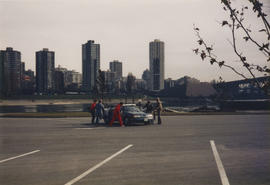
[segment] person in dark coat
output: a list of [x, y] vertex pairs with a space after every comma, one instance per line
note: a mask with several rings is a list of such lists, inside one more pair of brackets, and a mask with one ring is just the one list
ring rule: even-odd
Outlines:
[[143, 106], [143, 109], [145, 109], [145, 112], [148, 113], [152, 113], [153, 111], [153, 106], [150, 101], [146, 101], [148, 102]]
[[92, 124], [96, 123], [95, 122], [95, 115], [96, 117], [95, 113], [95, 109], [97, 100], [95, 99], [91, 105], [90, 110], [90, 112], [92, 116]]
[[136, 105], [141, 111], [142, 105], [141, 99], [140, 98], [138, 102]]
[[161, 116], [160, 115], [162, 110], [163, 112], [163, 107], [161, 102], [159, 98], [157, 98], [156, 101], [156, 105], [154, 111], [154, 121], [157, 113], [158, 119], [158, 124], [162, 124]]
[[99, 124], [99, 120], [103, 118], [104, 112], [104, 105], [102, 104], [102, 100], [99, 100], [98, 104], [96, 104], [95, 108], [96, 120], [96, 124]]

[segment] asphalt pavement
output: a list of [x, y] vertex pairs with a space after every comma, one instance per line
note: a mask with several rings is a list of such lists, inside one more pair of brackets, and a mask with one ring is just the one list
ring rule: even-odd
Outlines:
[[80, 185], [229, 185], [270, 185], [270, 115], [203, 115], [201, 116], [174, 116], [162, 117], [163, 125], [134, 125], [120, 128], [116, 122], [112, 128], [105, 125], [94, 126], [90, 124], [90, 118], [0, 118], [0, 185], [69, 185], [73, 184]]

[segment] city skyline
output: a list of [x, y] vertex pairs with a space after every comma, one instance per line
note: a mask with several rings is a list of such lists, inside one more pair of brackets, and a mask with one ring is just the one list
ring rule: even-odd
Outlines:
[[[230, 58], [233, 64], [235, 58], [225, 55], [233, 50], [227, 40], [230, 36], [228, 30], [224, 30], [219, 24], [226, 16], [219, 1], [212, 0], [207, 2], [200, 0], [182, 1], [184, 0], [175, 0], [168, 2], [164, 0], [152, 1], [152, 0], [145, 2], [140, 0], [135, 2], [129, 0], [125, 1], [120, 0], [116, 1], [104, 0], [87, 2], [85, 1], [65, 1], [59, 0], [53, 1], [12, 0], [8, 1], [0, 1], [0, 24], [1, 28], [0, 32], [1, 50], [10, 47], [22, 52], [22, 61], [24, 61], [27, 69], [35, 70], [35, 56], [34, 52], [42, 48], [49, 48], [55, 52], [55, 58], [56, 64], [71, 69], [81, 72], [81, 44], [90, 39], [98, 42], [101, 47], [101, 56], [100, 61], [102, 70], [108, 69], [109, 62], [115, 60], [123, 61], [123, 75], [126, 76], [130, 72], [140, 78], [144, 70], [148, 68], [149, 59], [148, 48], [148, 44], [151, 40], [160, 39], [166, 43], [166, 58], [165, 79], [169, 77], [175, 79], [187, 75], [205, 81], [210, 81], [221, 76], [227, 81], [241, 79], [230, 71], [221, 69], [217, 66], [213, 67], [207, 63], [203, 63], [199, 58], [192, 53], [192, 49], [196, 47], [196, 38], [193, 32], [193, 24], [200, 27], [204, 37], [217, 48], [219, 54], [227, 59]], [[243, 51], [248, 52], [248, 56], [254, 58], [259, 61], [262, 57], [255, 54], [252, 47], [248, 46]], [[248, 14], [247, 18], [250, 22], [251, 28], [256, 30], [260, 26], [256, 25], [257, 18]], [[263, 1], [265, 5], [267, 14], [270, 11], [269, 2]], [[243, 4], [243, 0], [236, 1], [239, 5]], [[48, 8], [50, 9], [50, 14], [46, 13]], [[135, 10], [141, 9], [139, 13]], [[91, 12], [87, 10], [91, 7]]]

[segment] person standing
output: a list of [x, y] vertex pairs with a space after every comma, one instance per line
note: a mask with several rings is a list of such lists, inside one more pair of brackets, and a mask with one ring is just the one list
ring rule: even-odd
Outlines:
[[104, 105], [102, 104], [102, 100], [100, 100], [99, 99], [98, 104], [96, 104], [95, 108], [96, 120], [96, 124], [99, 124], [99, 120], [103, 118], [104, 112]]
[[136, 105], [141, 111], [142, 105], [142, 101], [143, 100], [139, 99], [137, 104]]
[[92, 116], [92, 124], [94, 124], [95, 120], [95, 109], [97, 100], [95, 99], [94, 98], [92, 105], [91, 103], [90, 112]]
[[162, 124], [162, 122], [160, 114], [163, 109], [162, 103], [161, 102], [159, 98], [157, 98], [156, 101], [156, 106], [154, 112], [154, 121], [157, 113], [158, 119], [158, 124]]
[[[143, 107], [145, 113], [152, 114], [153, 115], [154, 114], [153, 111], [153, 107], [152, 103], [148, 100], [147, 102]], [[151, 121], [151, 124], [154, 124], [154, 121]]]
[[145, 109], [145, 112], [148, 113], [152, 113], [153, 109], [153, 107], [150, 101], [148, 99], [147, 103], [143, 106], [143, 109]]
[[122, 121], [121, 114], [120, 115], [121, 108], [123, 104], [121, 101], [115, 108], [113, 113], [113, 117], [109, 124], [111, 127], [112, 125], [117, 118], [120, 124], [120, 126], [124, 126]]

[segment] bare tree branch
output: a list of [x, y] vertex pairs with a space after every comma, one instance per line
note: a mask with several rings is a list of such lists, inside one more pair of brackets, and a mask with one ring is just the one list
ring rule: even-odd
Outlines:
[[270, 52], [264, 47], [254, 40], [249, 33], [249, 32], [238, 18], [236, 14], [235, 15], [235, 11], [231, 8], [230, 4], [229, 6], [228, 4], [227, 9], [228, 7], [231, 13], [232, 19], [235, 19], [238, 23], [242, 29], [246, 34], [250, 41], [252, 41], [258, 48], [262, 48], [262, 50], [261, 51], [265, 54], [266, 52], [268, 56], [270, 56]]
[[[265, 14], [262, 9], [263, 5], [259, 0], [249, 0], [249, 2], [253, 4], [253, 12], [258, 13], [257, 17], [261, 19], [265, 27], [257, 32], [264, 32], [268, 37], [266, 42], [261, 44], [252, 37], [250, 33], [251, 29], [243, 24], [245, 12], [248, 8], [247, 6], [243, 6], [241, 10], [236, 10], [238, 9], [233, 8], [230, 0], [220, 0], [224, 5], [223, 9], [231, 14], [229, 15], [231, 22], [224, 20], [220, 23], [222, 27], [223, 26], [227, 26], [230, 28], [232, 36], [232, 43], [230, 40], [229, 42], [232, 47], [234, 52], [239, 59], [243, 66], [253, 78], [255, 83], [258, 88], [264, 89], [265, 87], [269, 88], [270, 86], [269, 84], [261, 84], [257, 79], [255, 74], [255, 70], [259, 72], [264, 73], [264, 75], [270, 74], [270, 69], [266, 63], [264, 67], [257, 64], [251, 64], [247, 61], [247, 57], [245, 57], [243, 53], [239, 52], [239, 48], [237, 47], [236, 32], [239, 28], [244, 31], [245, 35], [243, 38], [246, 42], [250, 41], [258, 48], [258, 52], [262, 52], [266, 58], [266, 62], [270, 62], [270, 42], [269, 44], [270, 36], [270, 26]], [[242, 73], [231, 65], [228, 64], [223, 61], [218, 61], [217, 57], [214, 53], [213, 49], [214, 49], [212, 45], [210, 46], [206, 43], [200, 35], [199, 29], [194, 26], [194, 30], [198, 39], [198, 43], [203, 49], [198, 48], [193, 50], [195, 54], [200, 55], [202, 60], [209, 59], [212, 65], [216, 63], [221, 67], [223, 66], [232, 70], [236, 74], [240, 76], [245, 79], [248, 79], [246, 75]]]
[[240, 59], [240, 61], [242, 61], [244, 67], [247, 69], [254, 79], [258, 87], [260, 87], [260, 84], [253, 73], [250, 69], [249, 67], [251, 66], [246, 62], [246, 57], [244, 57], [238, 52], [236, 44], [235, 31], [235, 20], [232, 16], [232, 22], [233, 20], [232, 27], [232, 31], [233, 43], [234, 51], [236, 54]]
[[[201, 40], [201, 46], [202, 44], [205, 48], [208, 54], [207, 54], [204, 56], [210, 58], [210, 63], [212, 64], [216, 63], [217, 64], [221, 67], [223, 66], [228, 68], [235, 72], [238, 75], [245, 79], [249, 79], [246, 76], [238, 71], [233, 67], [229, 65], [225, 64], [225, 62], [223, 61], [218, 62], [217, 59], [216, 55], [213, 54], [209, 48], [213, 48], [212, 47], [208, 47], [208, 46], [205, 42], [200, 35], [199, 30], [198, 31], [195, 27], [194, 29], [196, 33], [196, 35], [199, 39], [200, 42]], [[194, 52], [197, 54], [204, 55], [204, 52], [200, 52], [199, 50], [195, 50], [198, 52]]]

